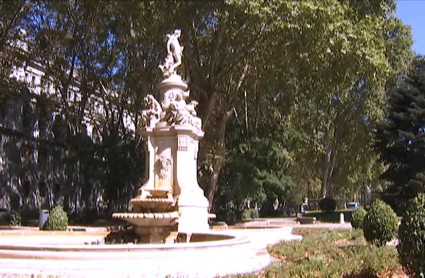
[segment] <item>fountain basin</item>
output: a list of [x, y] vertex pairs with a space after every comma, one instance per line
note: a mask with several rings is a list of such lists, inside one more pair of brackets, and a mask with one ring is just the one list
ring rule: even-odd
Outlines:
[[125, 220], [136, 226], [149, 226], [153, 227], [158, 226], [169, 226], [174, 225], [176, 220], [180, 217], [178, 212], [161, 213], [132, 213], [113, 213], [112, 218]]
[[290, 227], [261, 227], [255, 228], [231, 227], [226, 231], [203, 233], [193, 233], [189, 243], [164, 244], [138, 244], [84, 245], [84, 243], [98, 240], [106, 236], [107, 232], [97, 233], [71, 232], [33, 232], [29, 233], [19, 232], [12, 234], [0, 234], [0, 274], [5, 274], [52, 275], [61, 275], [67, 277], [163, 277], [169, 275], [173, 277], [208, 277], [259, 270], [270, 263], [270, 257], [265, 249], [267, 245], [283, 239], [293, 239]]

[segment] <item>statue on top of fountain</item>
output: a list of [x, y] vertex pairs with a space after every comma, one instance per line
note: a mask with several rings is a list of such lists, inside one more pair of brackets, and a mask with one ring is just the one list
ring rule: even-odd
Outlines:
[[182, 52], [184, 47], [181, 46], [178, 40], [181, 34], [181, 30], [180, 29], [176, 29], [173, 34], [169, 34], [167, 35], [168, 39], [167, 46], [167, 56], [163, 65], [158, 66], [162, 71], [165, 78], [167, 78], [174, 74], [176, 74], [175, 69], [182, 64]]
[[188, 105], [185, 100], [189, 97], [190, 92], [187, 88], [187, 84], [182, 81], [180, 76], [176, 72], [176, 68], [182, 64], [183, 49], [178, 40], [181, 34], [181, 30], [177, 29], [172, 34], [168, 34], [167, 49], [167, 56], [164, 63], [158, 67], [163, 71], [164, 80], [159, 84], [161, 101], [159, 102], [151, 95], [147, 95], [144, 99], [145, 109], [142, 113], [142, 127], [155, 127], [157, 123], [162, 123], [169, 126], [182, 125], [190, 126], [194, 127], [197, 131], [201, 131], [201, 119], [197, 117], [195, 108], [199, 103], [195, 101], [191, 101]]

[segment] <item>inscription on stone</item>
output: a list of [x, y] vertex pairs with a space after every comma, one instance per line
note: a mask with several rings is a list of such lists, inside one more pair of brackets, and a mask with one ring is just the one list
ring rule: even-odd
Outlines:
[[184, 137], [179, 137], [178, 140], [178, 151], [188, 151], [188, 138]]

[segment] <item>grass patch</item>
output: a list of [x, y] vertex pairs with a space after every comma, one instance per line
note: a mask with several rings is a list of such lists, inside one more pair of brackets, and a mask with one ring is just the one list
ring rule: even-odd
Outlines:
[[294, 229], [294, 234], [302, 235], [304, 238], [300, 241], [281, 242], [268, 248], [269, 253], [277, 260], [260, 272], [235, 275], [227, 277], [239, 277], [243, 278], [262, 277], [280, 277], [284, 278], [301, 277], [404, 277], [398, 260], [398, 256], [395, 247], [389, 246], [378, 247], [367, 245], [363, 236], [361, 230], [317, 229], [304, 229]]

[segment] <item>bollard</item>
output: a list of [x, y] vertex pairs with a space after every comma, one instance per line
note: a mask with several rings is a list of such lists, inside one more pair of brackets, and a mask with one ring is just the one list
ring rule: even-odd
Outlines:
[[344, 214], [342, 213], [340, 213], [340, 218], [339, 216], [340, 222], [340, 224], [344, 224], [345, 223], [344, 218]]
[[45, 223], [46, 222], [49, 215], [49, 211], [47, 210], [39, 210], [39, 218], [38, 223], [39, 229], [40, 231], [43, 227]]

